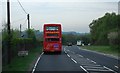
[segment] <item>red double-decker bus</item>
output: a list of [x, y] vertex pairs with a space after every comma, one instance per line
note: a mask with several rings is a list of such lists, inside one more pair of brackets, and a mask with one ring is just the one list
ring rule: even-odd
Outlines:
[[62, 49], [62, 39], [61, 28], [61, 24], [44, 24], [44, 29], [43, 27], [44, 31], [44, 35], [43, 33], [44, 37], [44, 41], [43, 39], [44, 48], [43, 51], [46, 52], [57, 52], [61, 53]]

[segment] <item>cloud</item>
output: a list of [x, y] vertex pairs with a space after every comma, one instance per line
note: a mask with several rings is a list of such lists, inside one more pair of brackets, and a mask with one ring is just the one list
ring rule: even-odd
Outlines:
[[[22, 2], [118, 2], [120, 0], [19, 0]], [[12, 2], [17, 2], [17, 0], [12, 0]], [[6, 0], [2, 0], [2, 2], [6, 2]]]
[[[34, 3], [26, 2], [22, 2], [22, 4], [25, 9], [28, 13], [30, 13], [31, 26], [36, 29], [38, 29], [42, 31], [43, 24], [46, 23], [62, 23], [63, 27], [63, 30], [66, 31], [72, 30], [80, 32], [89, 32], [89, 28], [88, 26], [91, 22], [93, 20], [103, 16], [106, 12], [116, 12], [116, 14], [118, 9], [117, 6], [117, 2], [74, 2], [77, 1], [78, 0], [74, 0], [75, 1], [73, 2], [63, 2], [65, 1], [61, 0], [61, 2], [32, 2]], [[24, 17], [26, 18], [26, 15], [25, 15], [20, 7], [17, 2], [13, 2], [11, 5], [12, 9], [11, 7], [12, 17], [11, 19], [13, 23], [14, 20], [17, 20]], [[27, 27], [27, 23], [24, 24], [24, 19], [23, 21], [16, 23], [12, 24], [12, 27], [15, 28], [19, 28], [19, 24], [21, 24], [23, 25], [23, 29], [26, 29]], [[43, 1], [45, 0], [41, 0]], [[66, 1], [68, 0], [64, 0]], [[72, 1], [74, 1], [72, 0], [70, 0]], [[109, 0], [111, 1], [113, 0]]]

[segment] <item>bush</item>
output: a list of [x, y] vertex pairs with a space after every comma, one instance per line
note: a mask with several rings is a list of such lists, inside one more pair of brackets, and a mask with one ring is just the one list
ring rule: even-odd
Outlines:
[[[32, 52], [32, 49], [36, 48], [40, 46], [42, 46], [41, 42], [37, 40], [36, 39], [34, 32], [31, 30], [29, 37], [30, 38], [21, 38], [21, 37], [18, 30], [12, 30], [11, 35], [11, 40], [10, 44], [11, 48], [10, 53], [11, 51], [11, 59], [13, 59], [16, 55], [17, 57], [18, 51], [25, 50], [27, 50]], [[2, 32], [2, 56], [3, 66], [7, 64], [8, 58], [8, 48], [7, 44], [8, 46], [9, 37], [6, 30], [5, 30], [3, 31]]]

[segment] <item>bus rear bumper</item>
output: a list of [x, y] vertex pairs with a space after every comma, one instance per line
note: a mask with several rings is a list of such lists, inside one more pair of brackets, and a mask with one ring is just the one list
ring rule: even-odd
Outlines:
[[44, 53], [61, 53], [63, 51], [59, 50], [43, 50]]

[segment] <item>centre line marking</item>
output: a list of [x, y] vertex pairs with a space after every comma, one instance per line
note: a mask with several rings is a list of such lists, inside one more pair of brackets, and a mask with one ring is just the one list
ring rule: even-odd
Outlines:
[[80, 55], [78, 56], [82, 57], [84, 56]]
[[87, 60], [90, 60], [88, 57]]
[[67, 54], [68, 58], [69, 57], [71, 56]]
[[117, 66], [115, 66], [115, 68], [120, 68]]
[[92, 60], [90, 61], [96, 64], [96, 62]]
[[71, 59], [72, 61], [76, 63], [77, 63], [72, 57]]
[[65, 49], [64, 47], [64, 52], [67, 53]]
[[66, 50], [65, 53], [67, 53]]

